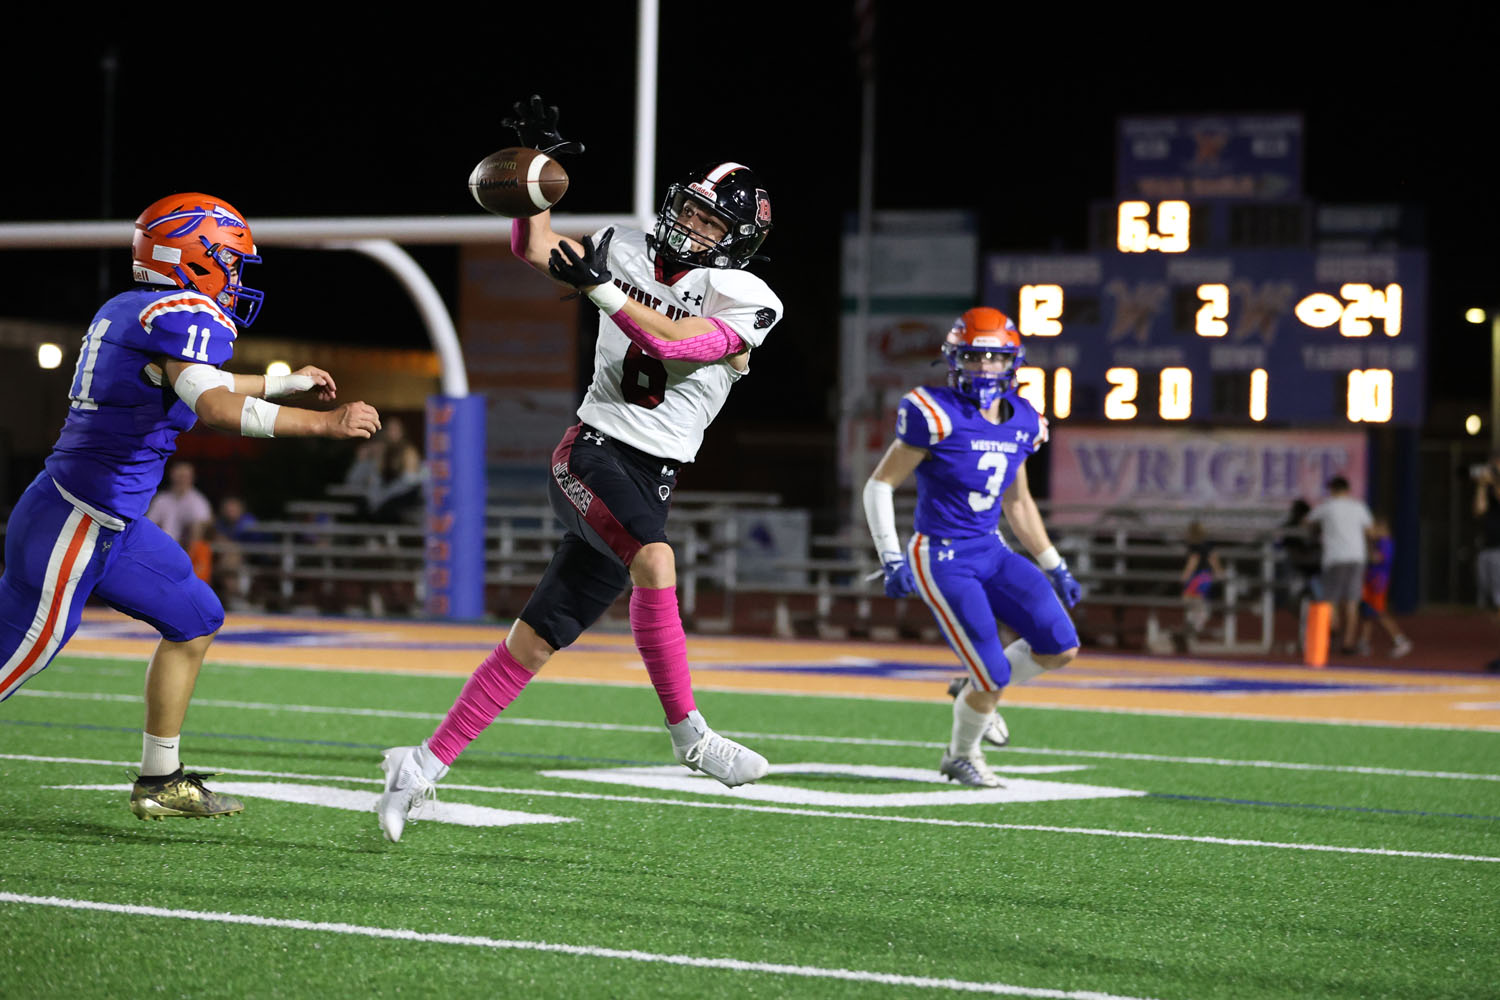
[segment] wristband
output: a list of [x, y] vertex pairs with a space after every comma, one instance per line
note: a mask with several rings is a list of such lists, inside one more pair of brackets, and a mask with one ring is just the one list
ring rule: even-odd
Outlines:
[[280, 375], [264, 374], [265, 385], [262, 398], [268, 399], [292, 394], [310, 389], [316, 384], [311, 376], [295, 374]]
[[273, 438], [276, 417], [282, 406], [251, 397], [246, 397], [241, 416], [241, 434], [246, 437]]
[[1057, 551], [1056, 546], [1050, 546], [1045, 550], [1035, 556], [1036, 560], [1039, 566], [1045, 571], [1050, 571], [1063, 564], [1063, 560]]
[[623, 308], [627, 300], [625, 293], [611, 282], [604, 282], [594, 287], [586, 296], [604, 313], [611, 315]]

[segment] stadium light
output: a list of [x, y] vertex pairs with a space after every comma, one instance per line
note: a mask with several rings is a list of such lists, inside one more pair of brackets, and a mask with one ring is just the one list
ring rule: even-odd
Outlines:
[[1485, 310], [1476, 307], [1468, 309], [1465, 314], [1465, 318], [1469, 323], [1477, 325], [1484, 323], [1487, 318]]
[[282, 376], [290, 374], [291, 370], [289, 364], [283, 361], [276, 360], [269, 363], [266, 368], [265, 374]]
[[1471, 414], [1466, 417], [1464, 426], [1467, 433], [1471, 436], [1477, 436], [1480, 432], [1482, 428], [1482, 418], [1477, 414]]
[[63, 354], [61, 347], [53, 343], [41, 343], [37, 349], [37, 362], [40, 368], [47, 370], [58, 368], [62, 362]]

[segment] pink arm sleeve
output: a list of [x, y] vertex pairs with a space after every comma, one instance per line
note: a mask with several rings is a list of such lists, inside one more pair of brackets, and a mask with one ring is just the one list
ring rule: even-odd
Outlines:
[[674, 360], [712, 362], [740, 353], [746, 349], [744, 341], [729, 325], [718, 319], [708, 318], [713, 330], [678, 341], [663, 340], [647, 332], [629, 317], [622, 307], [609, 317], [646, 355], [661, 360]]
[[510, 242], [512, 253], [518, 258], [525, 260], [525, 248], [529, 231], [529, 220], [522, 218], [512, 219], [511, 227]]

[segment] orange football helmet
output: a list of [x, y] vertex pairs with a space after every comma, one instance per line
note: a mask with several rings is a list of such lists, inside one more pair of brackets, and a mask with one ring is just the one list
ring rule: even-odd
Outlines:
[[132, 243], [133, 277], [138, 282], [188, 288], [213, 298], [243, 326], [249, 326], [260, 310], [264, 293], [241, 284], [244, 265], [260, 261], [247, 223], [236, 209], [223, 200], [199, 193], [182, 193], [160, 199], [146, 208], [137, 219]]
[[[949, 365], [948, 383], [972, 399], [983, 409], [987, 409], [1000, 394], [1010, 391], [1014, 385], [1019, 367], [1024, 364], [1024, 348], [1021, 336], [1013, 321], [999, 310], [988, 307], [974, 307], [956, 319], [942, 346], [942, 352]], [[998, 372], [983, 371], [983, 363], [998, 359], [1009, 360], [1008, 367]]]

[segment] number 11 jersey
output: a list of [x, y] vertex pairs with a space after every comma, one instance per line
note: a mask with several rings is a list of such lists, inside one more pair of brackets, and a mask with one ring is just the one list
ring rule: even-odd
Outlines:
[[916, 466], [918, 497], [914, 527], [918, 533], [948, 540], [996, 533], [1001, 512], [998, 501], [1013, 482], [1022, 463], [1046, 440], [1047, 424], [1031, 404], [1013, 390], [1001, 397], [1001, 421], [997, 424], [986, 419], [973, 401], [949, 387], [919, 387], [904, 395], [897, 410], [897, 437], [906, 444], [929, 452], [929, 457]]
[[45, 465], [47, 473], [74, 499], [113, 518], [129, 521], [144, 515], [162, 479], [163, 466], [175, 449], [177, 436], [197, 422], [194, 411], [166, 384], [155, 361], [161, 357], [219, 367], [231, 358], [238, 332], [231, 316], [212, 299], [195, 291], [145, 286], [114, 296], [98, 310], [83, 339], [70, 391], [70, 406], [64, 427]]
[[[706, 429], [722, 407], [733, 384], [744, 375], [728, 362], [664, 361], [648, 356], [625, 335], [608, 315], [600, 314], [593, 379], [577, 412], [582, 421], [647, 454], [686, 464], [694, 460]], [[649, 258], [643, 232], [618, 228], [610, 245], [609, 264], [616, 285], [630, 297], [675, 321], [692, 315], [725, 322], [750, 348], [758, 347], [781, 316], [782, 302], [757, 275], [738, 269], [694, 268], [675, 274], [666, 272]]]

